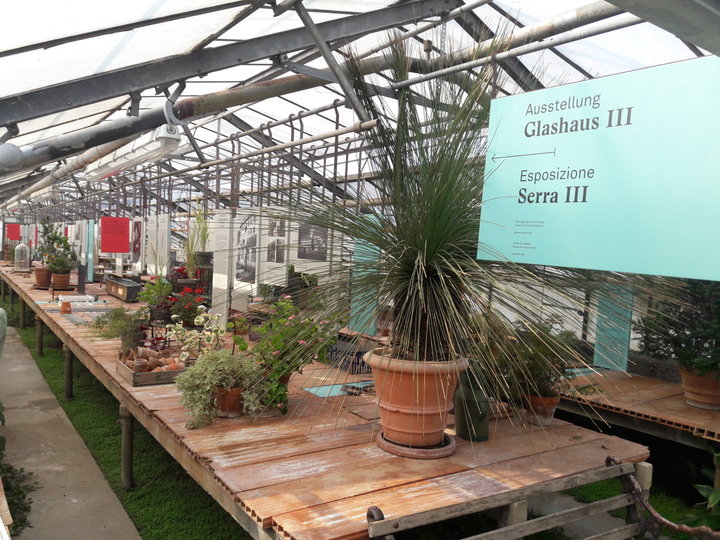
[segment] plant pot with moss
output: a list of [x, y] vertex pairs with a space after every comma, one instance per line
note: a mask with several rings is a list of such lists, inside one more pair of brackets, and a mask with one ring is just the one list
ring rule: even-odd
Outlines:
[[67, 254], [57, 254], [50, 257], [49, 261], [48, 268], [52, 275], [52, 284], [54, 289], [65, 289], [69, 288], [70, 278], [70, 273], [77, 263], [73, 255]]

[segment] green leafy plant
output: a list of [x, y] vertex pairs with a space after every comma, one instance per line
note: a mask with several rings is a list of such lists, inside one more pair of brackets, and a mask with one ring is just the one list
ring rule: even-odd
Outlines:
[[75, 254], [58, 253], [48, 257], [48, 264], [47, 266], [51, 273], [58, 274], [69, 274], [77, 265], [77, 260]]
[[13, 522], [10, 528], [10, 534], [14, 537], [18, 535], [26, 528], [30, 526], [29, 518], [28, 518], [33, 500], [30, 496], [30, 493], [38, 489], [39, 485], [33, 478], [33, 473], [27, 471], [23, 468], [16, 468], [5, 461], [3, 449], [0, 447], [0, 474], [9, 510], [13, 518]]
[[92, 327], [98, 330], [98, 335], [107, 339], [117, 338], [121, 338], [121, 349], [124, 351], [130, 349], [135, 346], [145, 338], [145, 315], [141, 312], [132, 312], [121, 307], [117, 307], [107, 311], [96, 318], [91, 324]]
[[640, 347], [643, 352], [659, 359], [674, 360], [681, 365], [701, 375], [713, 371], [720, 371], [720, 283], [711, 281], [697, 280], [685, 280], [686, 288], [684, 297], [671, 301], [659, 301], [635, 327], [640, 336]]
[[277, 406], [284, 414], [287, 410], [287, 383], [282, 381], [296, 371], [301, 371], [303, 366], [315, 360], [327, 361], [328, 350], [337, 342], [337, 329], [327, 320], [318, 321], [301, 313], [289, 295], [284, 295], [273, 305], [273, 313], [265, 323], [256, 330], [262, 337], [252, 350], [266, 369], [267, 394], [264, 399], [266, 406]]
[[206, 214], [201, 204], [198, 204], [196, 208], [195, 217], [195, 222], [190, 234], [194, 235], [194, 243], [198, 251], [205, 252], [207, 248], [207, 243], [209, 239], [210, 232]]
[[176, 378], [177, 387], [181, 394], [181, 402], [189, 411], [188, 428], [192, 429], [205, 426], [211, 422], [215, 408], [215, 396], [218, 387], [228, 389], [238, 387], [243, 388], [244, 411], [250, 415], [263, 410], [262, 397], [264, 393], [263, 382], [264, 370], [254, 355], [249, 353], [235, 354], [226, 349], [204, 352], [196, 362]]
[[150, 306], [170, 306], [169, 296], [172, 294], [172, 284], [167, 280], [162, 277], [157, 277], [153, 276], [150, 280], [144, 284], [143, 288], [138, 294], [138, 300], [146, 303]]
[[205, 352], [222, 348], [224, 332], [222, 326], [218, 322], [221, 315], [208, 313], [205, 306], [200, 306], [198, 313], [193, 321], [194, 328], [186, 327], [179, 318], [173, 324], [167, 325], [168, 333], [168, 337], [175, 340], [179, 343], [181, 349], [180, 360], [184, 362], [192, 358], [197, 358]]
[[[715, 531], [720, 531], [720, 488], [702, 484], [695, 484], [694, 486], [697, 490], [705, 499], [705, 501], [697, 504], [695, 508], [689, 514], [684, 524], [698, 527], [702, 526], [706, 526]], [[702, 474], [712, 482], [714, 479], [714, 471], [703, 469]], [[720, 453], [716, 453], [714, 456], [715, 467], [720, 467]]]
[[518, 357], [514, 365], [514, 371], [515, 383], [519, 385], [519, 391], [523, 394], [531, 393], [543, 397], [553, 397], [558, 395], [563, 385], [573, 378], [572, 369], [574, 365], [573, 359], [578, 357], [577, 348], [579, 341], [572, 331], [558, 331], [559, 320], [554, 317], [545, 321], [534, 323], [520, 322], [516, 324], [516, 337], [517, 341], [515, 345]]

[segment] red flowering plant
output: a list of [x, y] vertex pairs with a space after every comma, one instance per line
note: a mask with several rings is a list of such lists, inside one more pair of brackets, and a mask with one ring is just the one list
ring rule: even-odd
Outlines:
[[287, 412], [287, 379], [295, 371], [302, 372], [302, 367], [316, 359], [323, 361], [327, 360], [328, 350], [337, 342], [337, 329], [327, 321], [318, 321], [304, 315], [293, 303], [290, 295], [283, 295], [274, 306], [274, 313], [257, 331], [262, 337], [253, 350], [265, 367], [267, 393], [263, 400], [265, 406], [278, 407], [283, 414]]
[[203, 288], [196, 288], [186, 287], [181, 290], [178, 296], [171, 300], [171, 305], [170, 309], [172, 314], [172, 319], [177, 322], [180, 322], [187, 326], [194, 326], [196, 317], [201, 313], [200, 305], [204, 307], [205, 298], [202, 296]]
[[189, 277], [186, 267], [182, 266], [178, 267], [174, 267], [168, 275], [167, 278], [170, 281], [176, 281], [180, 279], [188, 279]]

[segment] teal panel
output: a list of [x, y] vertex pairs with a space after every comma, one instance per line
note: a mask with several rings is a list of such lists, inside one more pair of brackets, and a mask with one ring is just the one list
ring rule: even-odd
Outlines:
[[617, 286], [606, 286], [600, 294], [598, 301], [594, 359], [594, 366], [617, 370], [627, 371], [627, 360], [631, 334], [633, 294], [627, 290]]
[[90, 282], [94, 281], [94, 274], [95, 232], [95, 221], [92, 219], [87, 221], [86, 234], [87, 232], [87, 268], [86, 281]]
[[720, 59], [714, 56], [700, 58], [493, 100], [491, 106], [478, 258], [489, 260], [509, 260], [524, 263], [720, 280], [720, 250], [707, 240], [720, 237], [717, 206], [720, 199], [720, 157], [716, 132], [720, 123]]
[[[350, 318], [348, 326], [351, 330], [371, 335], [377, 335], [377, 299], [375, 294], [371, 294], [367, 289], [362, 295], [353, 285], [351, 280], [351, 289]], [[380, 257], [380, 252], [376, 247], [356, 239], [353, 257], [353, 272], [356, 277], [363, 272], [368, 272], [374, 263], [378, 262]]]

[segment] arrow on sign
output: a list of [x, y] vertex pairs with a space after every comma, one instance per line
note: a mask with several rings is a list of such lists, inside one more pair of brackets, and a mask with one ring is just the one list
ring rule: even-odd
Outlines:
[[494, 154], [491, 159], [494, 162], [499, 159], [506, 159], [518, 157], [552, 154], [554, 157], [556, 152], [556, 148], [554, 148], [553, 151], [543, 152], [531, 153], [511, 155], [501, 156]]

